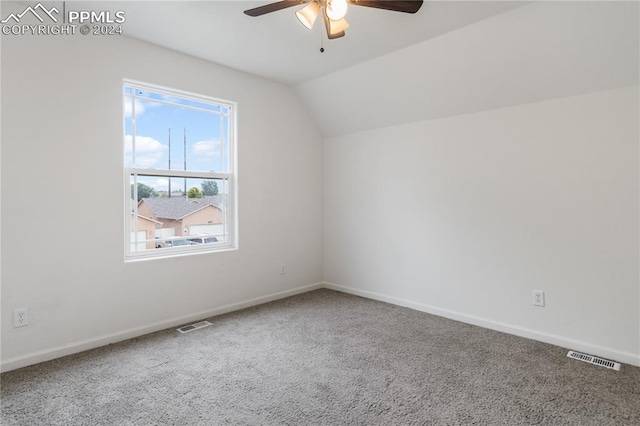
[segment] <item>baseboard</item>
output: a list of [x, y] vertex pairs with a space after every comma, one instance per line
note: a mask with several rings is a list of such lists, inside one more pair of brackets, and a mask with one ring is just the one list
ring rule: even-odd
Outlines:
[[312, 284], [259, 297], [252, 299], [154, 323], [144, 326], [52, 348], [5, 360], [0, 363], [0, 371], [5, 372], [122, 341], [187, 323], [239, 310], [322, 288], [338, 291], [413, 309], [466, 323], [539, 341], [570, 349], [595, 355], [632, 365], [640, 366], [640, 356], [632, 353], [624, 352], [564, 337], [465, 314], [410, 301], [383, 294], [340, 285], [332, 283], [325, 282]]
[[640, 355], [591, 344], [586, 342], [555, 335], [491, 320], [410, 301], [383, 294], [325, 282], [323, 287], [329, 289], [363, 297], [413, 309], [470, 324], [551, 344], [561, 347], [595, 355], [620, 362], [640, 367]]
[[0, 371], [5, 372], [54, 359], [122, 341], [169, 328], [231, 312], [262, 304], [322, 288], [324, 283], [316, 283], [259, 297], [245, 301], [231, 304], [170, 319], [135, 328], [52, 348], [5, 360], [0, 365]]

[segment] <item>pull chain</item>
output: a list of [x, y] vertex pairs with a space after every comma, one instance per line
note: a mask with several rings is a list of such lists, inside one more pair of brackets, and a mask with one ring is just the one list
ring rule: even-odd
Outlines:
[[319, 49], [321, 53], [324, 53], [325, 49], [324, 50], [323, 40], [324, 42], [323, 35], [322, 26], [319, 26], [320, 44], [321, 45], [320, 49]]

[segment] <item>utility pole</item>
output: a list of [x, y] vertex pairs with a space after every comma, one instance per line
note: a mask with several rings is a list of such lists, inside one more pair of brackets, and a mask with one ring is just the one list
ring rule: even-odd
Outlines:
[[[184, 128], [184, 169], [186, 172], [187, 168], [187, 145], [186, 132], [186, 128]], [[184, 181], [184, 190], [185, 198], [187, 195], [187, 180], [185, 176]]]
[[[169, 127], [168, 132], [168, 145], [169, 149], [168, 160], [168, 168], [170, 171], [171, 167], [171, 130]], [[171, 198], [171, 177], [169, 177], [168, 184], [168, 198]]]

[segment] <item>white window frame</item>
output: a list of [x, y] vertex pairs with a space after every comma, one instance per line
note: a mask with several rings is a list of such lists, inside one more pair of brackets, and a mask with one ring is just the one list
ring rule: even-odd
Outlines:
[[[236, 144], [236, 118], [237, 104], [233, 102], [127, 79], [124, 78], [122, 87], [123, 105], [123, 137], [122, 141], [124, 173], [125, 223], [125, 261], [131, 261], [147, 259], [160, 259], [170, 257], [232, 250], [237, 249], [237, 202], [236, 183], [237, 179]], [[219, 105], [221, 109], [228, 108], [228, 153], [228, 172], [223, 172], [166, 169], [127, 167], [126, 161], [125, 142], [127, 132], [125, 112], [127, 97], [131, 96], [132, 143], [132, 163], [135, 164], [135, 109], [136, 89], [158, 93], [182, 99], [203, 103]], [[136, 176], [211, 179], [222, 180], [224, 183], [220, 189], [226, 197], [225, 201], [224, 222], [227, 237], [225, 242], [134, 251], [131, 250], [133, 244], [140, 244], [140, 241], [132, 241], [131, 234], [138, 235], [137, 219], [131, 225], [132, 217], [138, 217], [138, 203], [131, 200], [137, 200], [137, 183], [133, 188], [134, 193], [131, 197], [131, 179], [133, 175], [138, 181]], [[133, 89], [131, 95], [125, 93], [126, 86]], [[160, 103], [172, 104], [169, 100]], [[173, 104], [179, 107], [186, 107], [180, 104]], [[150, 101], [159, 102], [155, 98]], [[140, 97], [147, 100], [150, 98]]]

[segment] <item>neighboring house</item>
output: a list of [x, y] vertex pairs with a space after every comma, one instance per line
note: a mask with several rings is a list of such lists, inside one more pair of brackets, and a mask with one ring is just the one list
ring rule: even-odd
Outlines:
[[174, 228], [176, 236], [186, 236], [207, 233], [224, 238], [223, 225], [224, 220], [223, 207], [223, 195], [217, 195], [200, 198], [185, 198], [181, 197], [163, 198], [143, 198], [138, 204], [138, 214], [163, 223], [162, 229]]
[[[137, 240], [154, 240], [156, 237], [156, 229], [162, 228], [163, 223], [152, 219], [148, 217], [138, 214], [137, 227], [138, 236]], [[130, 230], [132, 234], [132, 241], [133, 239], [133, 233], [135, 232], [134, 221], [133, 217], [134, 213], [132, 212]], [[151, 241], [146, 243], [146, 248], [151, 249], [155, 248], [155, 241]], [[145, 247], [143, 244], [139, 244], [138, 250], [139, 250]]]

